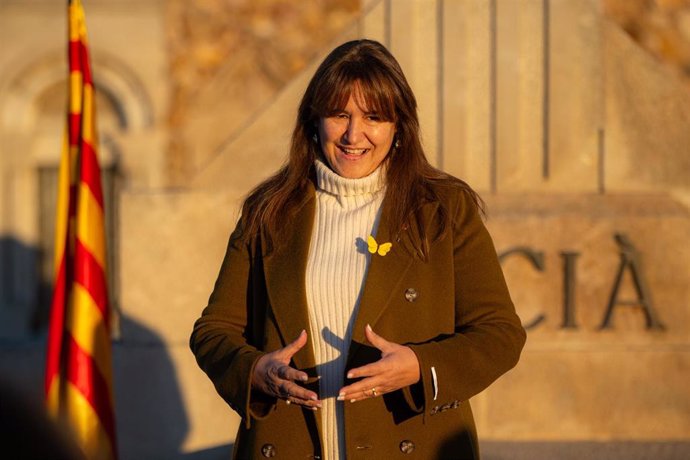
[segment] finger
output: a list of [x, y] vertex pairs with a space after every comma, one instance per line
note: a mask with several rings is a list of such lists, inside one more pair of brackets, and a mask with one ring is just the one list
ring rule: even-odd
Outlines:
[[293, 396], [298, 398], [307, 400], [318, 401], [318, 395], [313, 391], [304, 388], [292, 381], [282, 379], [275, 375], [271, 375], [267, 382], [267, 393], [279, 398], [286, 399], [290, 396]]
[[382, 396], [385, 392], [379, 387], [371, 387], [363, 390], [351, 392], [339, 395], [338, 399], [342, 401], [356, 402], [361, 400], [374, 398]]
[[369, 398], [369, 396], [364, 392], [360, 392], [353, 395], [348, 395], [345, 400], [346, 401], [353, 403], [364, 400]]
[[318, 399], [318, 395], [314, 392], [306, 389], [295, 384], [286, 384], [287, 389], [285, 399], [298, 404], [305, 405], [311, 407], [321, 407], [322, 402]]
[[322, 407], [321, 401], [309, 399], [305, 399], [294, 396], [290, 396], [286, 399], [286, 403], [299, 405], [315, 411]]
[[287, 365], [284, 365], [277, 368], [274, 373], [275, 376], [280, 379], [294, 381], [307, 381], [308, 377], [307, 373], [298, 370], [291, 367]]
[[366, 377], [373, 377], [382, 374], [386, 371], [386, 364], [379, 360], [375, 362], [367, 364], [357, 368], [351, 369], [347, 374], [347, 379], [352, 379]]
[[341, 400], [349, 400], [353, 398], [359, 398], [363, 396], [369, 396], [373, 395], [372, 389], [376, 388], [378, 393], [380, 393], [383, 387], [383, 383], [374, 379], [364, 379], [351, 385], [346, 386], [340, 389], [338, 399]]
[[382, 337], [375, 333], [368, 323], [365, 328], [365, 336], [370, 343], [375, 347], [383, 352], [387, 352], [391, 349], [391, 345], [395, 345], [393, 343], [389, 342]]
[[280, 357], [289, 361], [295, 353], [296, 354], [307, 342], [307, 334], [305, 330], [302, 330], [299, 336], [292, 342], [287, 345], [279, 351]]

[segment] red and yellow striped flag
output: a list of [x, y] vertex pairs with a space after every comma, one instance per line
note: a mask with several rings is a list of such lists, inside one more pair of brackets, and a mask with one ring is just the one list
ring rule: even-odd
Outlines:
[[81, 0], [68, 0], [69, 40], [69, 88], [67, 124], [59, 172], [55, 254], [56, 271], [48, 341], [45, 387], [48, 410], [56, 419], [68, 423], [87, 459], [115, 459], [117, 455], [113, 404], [110, 328], [110, 317], [106, 281], [106, 257], [103, 198], [97, 152], [93, 80], [88, 55], [85, 19]]

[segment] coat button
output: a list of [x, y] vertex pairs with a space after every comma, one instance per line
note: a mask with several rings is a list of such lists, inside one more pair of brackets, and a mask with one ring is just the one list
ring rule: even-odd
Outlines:
[[399, 447], [402, 453], [407, 454], [409, 454], [413, 452], [415, 448], [415, 446], [413, 442], [409, 440], [404, 440], [400, 443]]
[[413, 288], [408, 288], [405, 292], [405, 299], [409, 302], [413, 302], [417, 299], [418, 295], [417, 291]]
[[261, 452], [264, 457], [269, 458], [274, 457], [276, 454], [275, 447], [271, 444], [264, 444], [261, 449]]

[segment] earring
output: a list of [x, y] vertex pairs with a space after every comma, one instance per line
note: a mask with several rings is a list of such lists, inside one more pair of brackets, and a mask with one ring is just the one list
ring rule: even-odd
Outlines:
[[314, 142], [314, 143], [318, 143], [318, 137], [316, 133], [314, 133], [312, 137], [312, 138]]
[[394, 146], [395, 148], [399, 148], [400, 144], [400, 143], [399, 139], [396, 139], [395, 142]]

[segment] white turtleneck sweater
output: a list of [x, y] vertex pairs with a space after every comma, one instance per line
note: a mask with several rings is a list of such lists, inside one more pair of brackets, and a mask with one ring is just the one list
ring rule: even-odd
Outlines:
[[385, 179], [380, 167], [367, 177], [352, 180], [340, 176], [318, 159], [316, 165], [317, 184], [315, 218], [306, 270], [306, 291], [310, 323], [310, 337], [313, 348], [320, 380], [322, 407], [321, 411], [324, 460], [337, 460], [345, 458], [343, 403], [336, 400], [339, 391], [344, 384], [344, 371], [352, 333], [352, 329], [370, 260], [366, 240], [369, 235], [374, 235], [379, 221], [381, 205], [385, 191]]

